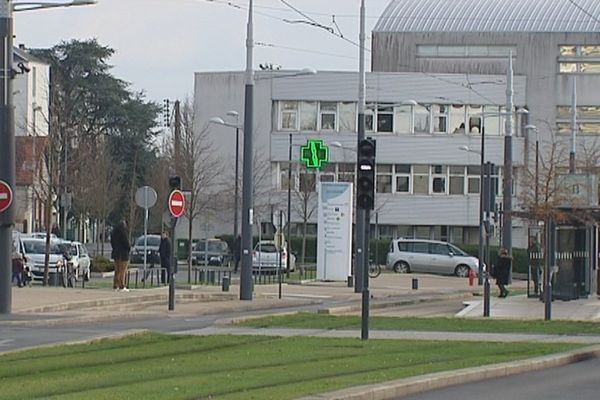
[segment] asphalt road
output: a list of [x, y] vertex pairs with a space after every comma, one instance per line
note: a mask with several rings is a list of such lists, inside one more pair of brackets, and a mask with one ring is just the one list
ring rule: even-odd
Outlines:
[[595, 358], [564, 366], [541, 371], [461, 385], [423, 393], [414, 396], [402, 397], [402, 400], [461, 400], [470, 399], [503, 400], [521, 399], [528, 400], [596, 400], [600, 398], [600, 359]]

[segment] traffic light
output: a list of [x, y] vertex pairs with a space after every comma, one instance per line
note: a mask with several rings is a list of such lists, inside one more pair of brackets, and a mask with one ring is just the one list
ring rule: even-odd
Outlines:
[[375, 170], [376, 148], [376, 141], [370, 137], [362, 140], [358, 142], [357, 157], [358, 157], [357, 164], [358, 168], [357, 175], [357, 205], [359, 209], [370, 210], [374, 209], [375, 201]]
[[172, 191], [173, 190], [180, 190], [181, 188], [181, 178], [178, 176], [172, 176], [170, 177], [169, 178], [169, 185]]

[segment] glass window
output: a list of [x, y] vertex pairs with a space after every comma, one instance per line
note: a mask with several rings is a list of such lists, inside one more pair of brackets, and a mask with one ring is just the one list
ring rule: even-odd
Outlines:
[[466, 55], [466, 47], [464, 46], [438, 46], [438, 56], [441, 57], [462, 57]]
[[[416, 238], [427, 239], [431, 238], [430, 237], [430, 231], [429, 226], [415, 226], [414, 229], [414, 234]], [[425, 249], [427, 249], [423, 252], [428, 252], [428, 243], [422, 243], [425, 245]]]
[[300, 130], [307, 131], [317, 131], [317, 102], [313, 101], [300, 101]]
[[482, 126], [481, 122], [483, 109], [482, 106], [468, 106], [467, 110], [468, 116], [467, 114], [468, 120], [468, 132], [471, 134], [480, 134]]
[[464, 193], [465, 172], [465, 168], [462, 166], [450, 166], [449, 169], [450, 176], [449, 187], [449, 195], [463, 195]]
[[560, 50], [559, 48], [560, 54], [562, 56], [573, 56], [577, 55], [577, 46], [560, 46]]
[[445, 105], [432, 105], [432, 109], [433, 117], [432, 115], [433, 125], [433, 133], [446, 133], [447, 129], [448, 107]]
[[456, 134], [465, 134], [465, 105], [451, 105], [449, 108], [449, 132]]
[[283, 101], [280, 103], [281, 107], [281, 130], [297, 130], [297, 111], [298, 103], [295, 101]]
[[449, 255], [449, 250], [447, 245], [445, 244], [434, 243], [430, 243], [430, 252], [431, 254], [444, 255]]
[[413, 177], [413, 194], [429, 194], [429, 166], [423, 165], [416, 165], [412, 167], [414, 168]]
[[394, 132], [397, 133], [404, 134], [408, 133], [412, 133], [412, 126], [411, 122], [412, 106], [408, 105], [403, 106], [399, 106], [395, 108], [395, 115]]
[[446, 194], [446, 167], [439, 165], [433, 165], [432, 168], [433, 175], [432, 182], [432, 193], [437, 194]]
[[339, 105], [340, 127], [340, 131], [349, 132], [357, 132], [356, 126], [357, 114], [356, 106], [358, 105], [354, 102], [341, 102]]
[[581, 46], [581, 50], [580, 52], [582, 56], [600, 56], [600, 46]]
[[375, 104], [371, 103], [367, 104], [366, 103], [365, 114], [365, 130], [368, 132], [373, 132], [374, 130], [374, 120], [375, 120], [374, 116]]
[[376, 167], [376, 193], [392, 193], [392, 164], [378, 164]]
[[397, 228], [397, 233], [399, 237], [413, 237], [412, 230], [412, 226], [404, 225], [399, 225]]
[[598, 62], [588, 62], [586, 63], [580, 63], [579, 66], [579, 72], [586, 73], [596, 73], [600, 72], [600, 63]]
[[454, 226], [450, 228], [450, 236], [451, 234], [450, 240], [455, 243], [463, 243], [463, 231], [462, 227], [461, 227]]
[[321, 109], [320, 110], [320, 116], [321, 120], [320, 121], [322, 130], [336, 130], [336, 126], [337, 102], [321, 102], [320, 105]]
[[577, 72], [578, 67], [577, 63], [569, 62], [560, 62], [559, 65], [559, 72], [562, 73], [572, 73]]
[[379, 104], [377, 110], [377, 132], [393, 132], [393, 107], [389, 105]]
[[[429, 253], [429, 243], [425, 242], [413, 242], [413, 252], [418, 253], [425, 253], [425, 254]], [[429, 230], [427, 227], [427, 234]], [[429, 237], [428, 233], [427, 235], [427, 239]], [[422, 227], [417, 227], [420, 228]]]
[[503, 130], [501, 124], [500, 107], [496, 106], [485, 106], [483, 109], [483, 113], [484, 133], [487, 135], [497, 135], [501, 134]]
[[411, 172], [410, 174], [411, 166], [408, 164], [395, 164], [396, 187], [395, 191], [399, 193], [410, 193], [410, 186]]
[[[289, 190], [288, 189], [288, 183], [289, 165], [287, 162], [284, 162], [280, 163], [280, 190], [285, 191]], [[291, 189], [295, 191], [294, 178], [294, 172], [292, 169], [292, 174], [291, 179], [292, 185]]]
[[414, 107], [414, 133], [430, 133], [429, 120], [430, 116], [429, 113], [429, 109], [424, 106], [418, 105]]

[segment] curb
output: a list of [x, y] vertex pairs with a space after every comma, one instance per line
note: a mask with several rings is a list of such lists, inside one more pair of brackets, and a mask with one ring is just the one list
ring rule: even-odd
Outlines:
[[389, 382], [362, 386], [326, 393], [303, 397], [296, 400], [371, 400], [376, 399], [380, 400], [401, 398], [410, 395], [437, 389], [484, 380], [503, 377], [521, 373], [537, 371], [569, 364], [600, 356], [600, 345], [558, 354], [498, 364], [430, 374], [407, 378]]

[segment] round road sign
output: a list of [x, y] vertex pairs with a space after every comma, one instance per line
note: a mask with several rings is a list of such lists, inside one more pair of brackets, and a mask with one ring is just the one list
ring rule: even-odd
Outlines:
[[179, 190], [173, 190], [169, 197], [168, 204], [169, 210], [174, 217], [178, 218], [182, 216], [185, 210], [185, 198], [183, 193]]
[[13, 193], [11, 187], [5, 182], [1, 180], [0, 181], [0, 212], [3, 212], [7, 210], [10, 206], [12, 202], [13, 198]]

